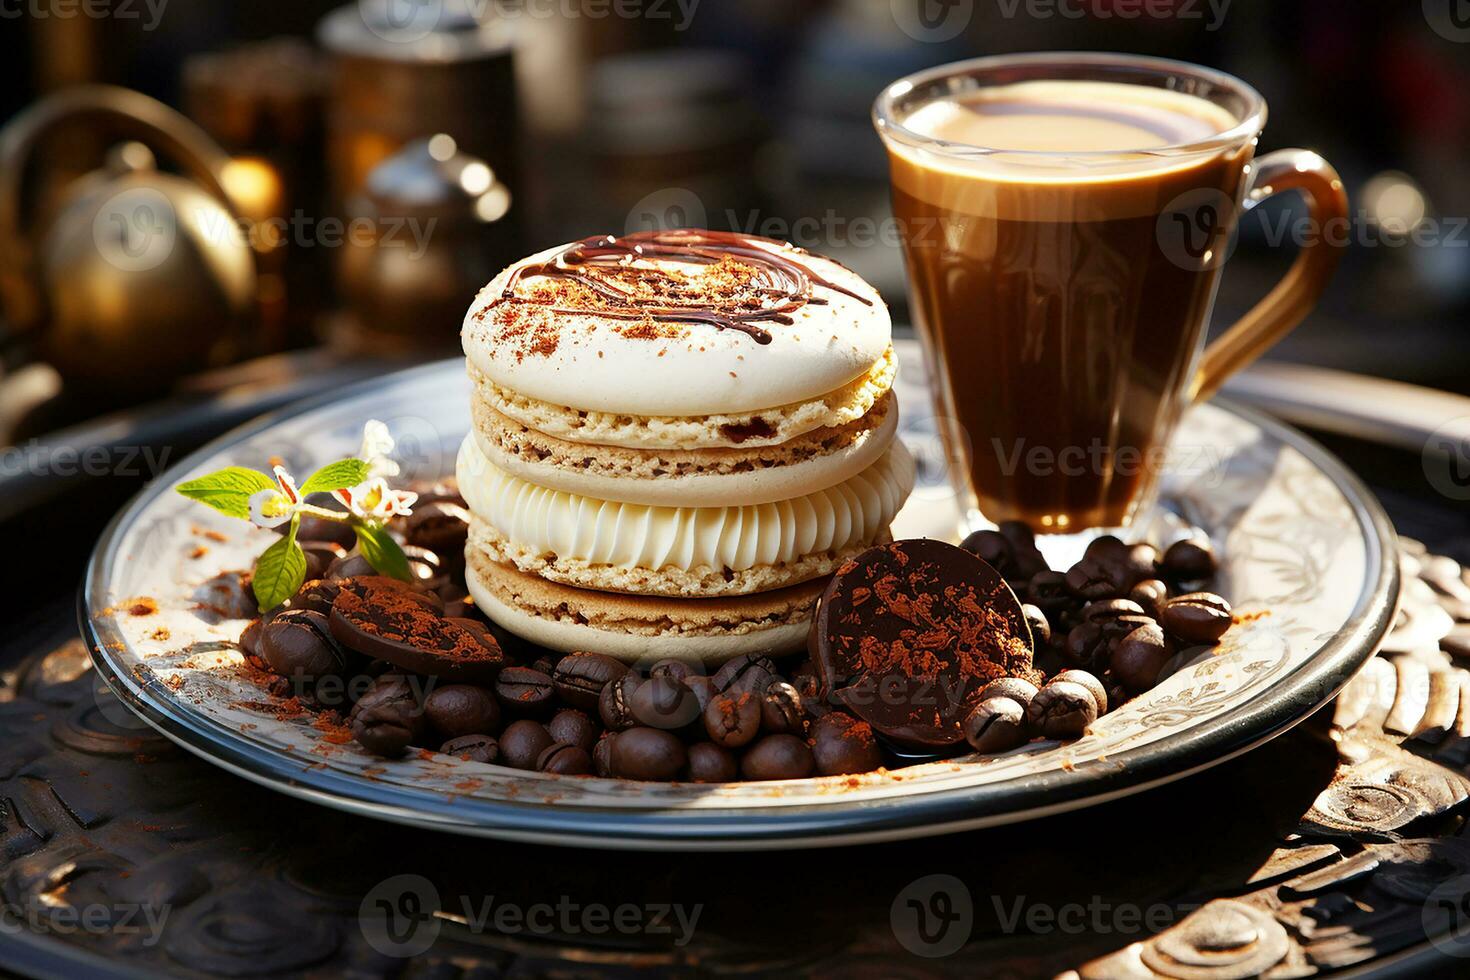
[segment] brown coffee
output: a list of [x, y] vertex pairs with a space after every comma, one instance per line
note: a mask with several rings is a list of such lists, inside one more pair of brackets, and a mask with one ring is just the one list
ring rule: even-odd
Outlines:
[[945, 435], [951, 457], [967, 467], [979, 510], [990, 520], [1017, 519], [1053, 532], [1124, 526], [1151, 495], [1162, 461], [1162, 448], [1185, 406], [1221, 263], [1173, 253], [1161, 242], [1160, 221], [1191, 191], [1238, 203], [1253, 141], [1201, 150], [1179, 150], [1230, 130], [1239, 120], [1206, 99], [1160, 88], [1092, 81], [1037, 81], [991, 87], [918, 105], [898, 122], [921, 137], [947, 141], [940, 151], [889, 141], [894, 210], [903, 230], [916, 323], [927, 341], [933, 367], [945, 376]]

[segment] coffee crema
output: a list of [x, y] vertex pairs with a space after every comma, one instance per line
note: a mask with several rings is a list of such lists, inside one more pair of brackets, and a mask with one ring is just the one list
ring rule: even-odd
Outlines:
[[916, 324], [925, 336], [934, 367], [944, 375], [944, 432], [951, 457], [967, 467], [979, 510], [991, 520], [1019, 519], [1051, 532], [1125, 525], [1156, 484], [1165, 441], [1181, 413], [1217, 285], [1220, 264], [1187, 260], [1161, 245], [1159, 223], [1184, 195], [1201, 191], [1238, 204], [1254, 142], [1209, 145], [1241, 121], [1218, 105], [1178, 91], [1106, 82], [1040, 81], [998, 86], [928, 102], [900, 120], [906, 130], [945, 143], [916, 146], [889, 140], [894, 208], [904, 239]]

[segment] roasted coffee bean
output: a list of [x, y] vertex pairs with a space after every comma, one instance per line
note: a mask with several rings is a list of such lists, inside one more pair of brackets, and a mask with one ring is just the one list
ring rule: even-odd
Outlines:
[[843, 712], [831, 711], [812, 722], [810, 743], [816, 774], [829, 776], [872, 772], [883, 765], [882, 753], [871, 725]]
[[754, 740], [760, 730], [762, 714], [761, 699], [751, 692], [718, 693], [713, 696], [703, 713], [704, 726], [709, 738], [717, 744], [727, 748], [738, 748]]
[[612, 731], [619, 731], [630, 728], [638, 723], [630, 703], [633, 692], [643, 683], [643, 679], [636, 673], [630, 671], [603, 686], [599, 701], [598, 714], [605, 726]]
[[425, 715], [430, 726], [442, 739], [449, 740], [464, 735], [493, 733], [499, 729], [501, 712], [493, 694], [483, 687], [461, 684], [438, 686], [427, 695], [424, 705]]
[[601, 727], [584, 712], [575, 708], [564, 708], [554, 714], [547, 724], [548, 730], [557, 743], [575, 744], [590, 752], [597, 743]]
[[1170, 635], [1186, 643], [1199, 644], [1214, 644], [1232, 625], [1232, 612], [1230, 604], [1220, 596], [1209, 593], [1191, 593], [1166, 601], [1160, 611], [1159, 622]]
[[1009, 577], [1016, 572], [1013, 547], [1008, 539], [997, 531], [985, 529], [974, 532], [965, 538], [960, 544], [961, 548], [975, 555], [990, 565], [1004, 577]]
[[1048, 569], [1047, 562], [1035, 544], [1034, 535], [1030, 528], [1022, 522], [1016, 521], [1001, 522], [997, 529], [1000, 534], [1010, 542], [1015, 566], [1015, 577], [1021, 580], [1028, 580], [1038, 573]]
[[1074, 599], [1067, 586], [1066, 576], [1062, 573], [1049, 570], [1039, 572], [1029, 580], [1024, 598], [1049, 616], [1072, 604]]
[[258, 649], [265, 619], [258, 617], [250, 621], [242, 632], [239, 642], [242, 651], [251, 656], [259, 656]]
[[806, 713], [801, 695], [793, 685], [784, 681], [776, 681], [768, 686], [760, 702], [761, 726], [763, 733], [805, 734]]
[[597, 710], [602, 689], [606, 684], [623, 676], [628, 672], [627, 666], [620, 661], [602, 654], [580, 652], [566, 655], [558, 661], [552, 671], [556, 691], [567, 704], [588, 711]]
[[698, 783], [712, 783], [733, 782], [739, 778], [739, 770], [735, 755], [728, 750], [710, 742], [700, 742], [688, 747], [688, 771], [690, 781]]
[[687, 684], [688, 679], [699, 674], [688, 662], [670, 658], [658, 661], [651, 666], [648, 671], [649, 677], [668, 677], [682, 684]]
[[321, 578], [313, 579], [308, 578], [298, 592], [283, 604], [283, 609], [303, 609], [329, 615], [333, 603], [341, 590], [341, 581], [326, 580]]
[[1113, 598], [1126, 594], [1133, 583], [1128, 578], [1128, 573], [1121, 562], [1096, 558], [1085, 558], [1067, 571], [1065, 578], [1066, 588], [1076, 597], [1090, 601]]
[[982, 701], [968, 714], [963, 723], [963, 729], [966, 740], [976, 752], [991, 753], [1007, 751], [1023, 744], [1029, 740], [1025, 706], [1010, 697], [990, 697]]
[[1051, 639], [1051, 626], [1046, 613], [1034, 604], [1022, 604], [1022, 610], [1032, 634], [1034, 645], [1038, 647], [1044, 647], [1050, 645]]
[[1088, 603], [1082, 610], [1082, 622], [1099, 625], [1128, 616], [1145, 616], [1144, 610], [1136, 603], [1127, 599], [1108, 599]]
[[1037, 686], [1026, 680], [1014, 677], [1003, 677], [989, 682], [981, 690], [978, 697], [981, 701], [996, 697], [1006, 697], [1019, 702], [1024, 709], [1034, 697], [1038, 690]]
[[506, 667], [499, 674], [494, 683], [495, 694], [508, 714], [514, 717], [541, 717], [549, 712], [553, 704], [555, 690], [552, 678], [543, 672], [526, 667]]
[[773, 734], [764, 736], [748, 748], [741, 760], [741, 773], [748, 780], [777, 780], [807, 778], [815, 771], [815, 761], [811, 750], [803, 739], [789, 734]]
[[699, 717], [700, 711], [697, 700], [690, 690], [669, 674], [650, 677], [635, 688], [628, 699], [628, 704], [635, 719], [641, 725], [668, 730], [676, 730], [692, 723]]
[[713, 677], [715, 690], [723, 693], [747, 691], [756, 694], [761, 694], [777, 672], [774, 665], [767, 657], [750, 654], [742, 654], [728, 661], [717, 670]]
[[[345, 551], [353, 548], [356, 543], [356, 533], [350, 524], [307, 514], [301, 516], [296, 532], [298, 542], [317, 541], [332, 543]], [[288, 526], [284, 524], [278, 529], [278, 533], [284, 533]]]
[[333, 561], [345, 555], [346, 551], [342, 546], [330, 541], [298, 540], [306, 559], [305, 581], [319, 580], [323, 577]]
[[1084, 557], [1102, 559], [1119, 559], [1127, 553], [1128, 547], [1122, 540], [1113, 535], [1102, 535], [1089, 542], [1084, 552]]
[[1109, 689], [1107, 693], [1108, 697], [1108, 702], [1115, 710], [1129, 701], [1130, 695], [1126, 688], [1116, 682]]
[[400, 673], [381, 676], [358, 700], [348, 718], [354, 738], [371, 752], [384, 757], [397, 757], [421, 738], [426, 728], [423, 708], [409, 679]]
[[1162, 603], [1168, 598], [1168, 586], [1162, 580], [1150, 578], [1136, 583], [1130, 591], [1128, 598], [1139, 606], [1145, 615], [1157, 620]]
[[1127, 574], [1130, 589], [1136, 583], [1155, 577], [1159, 551], [1151, 544], [1141, 543], [1127, 548], [1121, 561], [1121, 565]]
[[327, 568], [324, 578], [337, 581], [350, 578], [378, 576], [380, 573], [359, 553], [354, 551], [334, 560]]
[[425, 502], [420, 501], [406, 520], [404, 527], [406, 545], [427, 549], [442, 559], [446, 571], [457, 571], [462, 569], [471, 516], [465, 507], [448, 500]]
[[481, 734], [468, 734], [444, 742], [439, 751], [444, 754], [458, 756], [469, 761], [484, 763], [494, 763], [499, 756], [498, 743], [493, 736]]
[[[1050, 679], [1048, 683], [1067, 682], [1078, 684], [1086, 688], [1093, 694], [1099, 716], [1108, 712], [1109, 701], [1106, 689], [1097, 676], [1087, 671], [1076, 669], [1069, 669], [1060, 672]], [[1112, 655], [1116, 658], [1116, 652]]]
[[1176, 652], [1173, 644], [1158, 625], [1148, 625], [1135, 630], [1117, 644], [1111, 654], [1110, 669], [1113, 678], [1132, 694], [1144, 693], [1155, 685], [1162, 669]]
[[502, 733], [499, 740], [499, 750], [502, 764], [518, 769], [534, 770], [541, 753], [554, 744], [554, 740], [544, 725], [536, 721], [524, 719], [510, 723]]
[[347, 663], [347, 653], [332, 634], [327, 617], [318, 612], [307, 610], [286, 610], [274, 616], [260, 628], [257, 654], [273, 672], [282, 676], [311, 680], [344, 670]]
[[1159, 563], [1161, 576], [1177, 583], [1203, 581], [1212, 577], [1218, 569], [1218, 563], [1211, 544], [1204, 538], [1191, 538], [1176, 542], [1167, 549]]
[[668, 731], [641, 726], [631, 728], [618, 734], [610, 749], [610, 763], [613, 774], [621, 778], [654, 781], [669, 781], [678, 777], [687, 765], [687, 751], [682, 741]]
[[1032, 732], [1046, 738], [1066, 740], [1080, 738], [1098, 717], [1097, 702], [1093, 692], [1079, 684], [1066, 681], [1046, 684], [1027, 707], [1027, 722]]
[[694, 696], [701, 712], [706, 709], [715, 692], [712, 678], [702, 674], [695, 673], [686, 678], [683, 683], [691, 692]]
[[591, 755], [579, 745], [561, 743], [550, 746], [540, 753], [535, 767], [542, 772], [563, 775], [591, 775], [594, 771], [594, 765]]
[[613, 732], [606, 732], [597, 742], [592, 751], [595, 775], [606, 778], [612, 776], [610, 753], [612, 745], [617, 733]]

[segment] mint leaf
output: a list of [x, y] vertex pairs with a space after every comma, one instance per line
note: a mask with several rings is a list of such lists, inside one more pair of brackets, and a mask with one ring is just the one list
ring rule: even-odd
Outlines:
[[252, 582], [252, 588], [261, 612], [267, 612], [273, 609], [295, 594], [304, 582], [306, 570], [306, 557], [296, 538], [300, 517], [293, 517], [287, 534], [270, 546], [257, 561]]
[[370, 469], [368, 462], [360, 459], [348, 458], [325, 465], [316, 471], [300, 486], [299, 491], [303, 495], [320, 492], [325, 492], [355, 486], [367, 480]]
[[249, 497], [263, 490], [276, 489], [276, 482], [264, 473], [242, 467], [229, 467], [210, 474], [178, 485], [176, 491], [186, 497], [203, 503], [228, 516], [248, 520], [250, 516]]
[[385, 575], [405, 581], [411, 581], [411, 575], [407, 558], [397, 543], [384, 527], [361, 525], [356, 527], [358, 548], [363, 556], [376, 570]]

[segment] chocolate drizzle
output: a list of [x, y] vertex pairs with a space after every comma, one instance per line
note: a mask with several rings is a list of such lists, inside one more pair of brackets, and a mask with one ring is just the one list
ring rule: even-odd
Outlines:
[[[870, 307], [871, 301], [820, 276], [787, 255], [791, 247], [774, 239], [708, 230], [647, 231], [625, 236], [594, 236], [572, 244], [545, 262], [522, 266], [513, 273], [500, 296], [488, 308], [507, 302], [534, 303], [564, 314], [587, 312], [515, 294], [517, 286], [525, 279], [541, 277], [575, 282], [593, 291], [608, 306], [595, 309], [598, 314], [618, 319], [697, 323], [743, 332], [762, 345], [771, 343], [772, 335], [756, 323], [771, 322], [788, 325], [794, 322], [791, 314], [806, 304], [825, 304], [827, 300], [811, 296], [814, 284], [847, 295]], [[668, 275], [632, 266], [639, 259], [713, 265], [730, 260], [749, 270], [754, 279], [745, 299], [721, 304], [720, 298], [696, 294], [667, 285]], [[662, 278], [664, 287], [641, 296], [630, 284], [658, 287]]]

